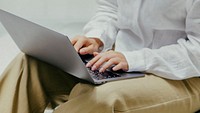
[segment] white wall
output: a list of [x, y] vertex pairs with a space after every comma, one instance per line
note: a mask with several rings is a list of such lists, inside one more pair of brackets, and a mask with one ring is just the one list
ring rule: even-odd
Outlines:
[[[94, 0], [0, 0], [0, 8], [32, 21], [40, 24], [44, 26], [52, 29], [62, 33], [67, 33], [68, 31], [70, 35], [74, 33], [75, 33], [73, 29], [78, 29], [77, 33], [81, 33], [80, 32], [81, 29], [78, 28], [83, 27], [83, 26], [91, 17], [95, 12], [96, 7], [96, 1]], [[1, 26], [0, 29], [2, 29]], [[67, 28], [72, 28], [70, 29]]]

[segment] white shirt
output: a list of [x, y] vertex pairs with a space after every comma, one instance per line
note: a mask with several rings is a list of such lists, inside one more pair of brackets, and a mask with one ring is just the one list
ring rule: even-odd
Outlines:
[[140, 71], [154, 74], [158, 76], [170, 79], [180, 80], [200, 76], [200, 0], [98, 0], [99, 5], [98, 12], [84, 28], [85, 35], [88, 37], [99, 37], [104, 44], [104, 50], [111, 49], [113, 44], [115, 43], [115, 50], [123, 53], [127, 59], [129, 67], [129, 71]]

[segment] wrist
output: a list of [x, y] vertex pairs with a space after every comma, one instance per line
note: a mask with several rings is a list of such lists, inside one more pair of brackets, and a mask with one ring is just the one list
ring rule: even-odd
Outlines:
[[104, 44], [103, 43], [99, 38], [89, 38], [93, 40], [94, 40], [94, 41], [99, 49], [103, 47]]
[[92, 38], [95, 40], [99, 47], [103, 46], [103, 42], [98, 38]]

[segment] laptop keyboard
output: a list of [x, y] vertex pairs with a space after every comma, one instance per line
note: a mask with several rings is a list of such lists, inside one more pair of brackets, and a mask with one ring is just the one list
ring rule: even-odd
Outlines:
[[116, 73], [112, 73], [114, 72], [108, 70], [104, 72], [100, 72], [97, 70], [93, 71], [89, 68], [87, 68], [89, 73], [91, 74], [94, 79], [99, 80], [111, 78], [121, 77], [121, 75]]
[[[92, 71], [91, 68], [87, 68], [88, 71], [91, 76], [92, 74], [93, 79], [99, 80], [111, 78], [121, 77], [122, 75], [115, 73], [114, 72], [110, 70], [106, 70], [105, 72], [99, 72], [99, 70]], [[93, 55], [88, 55], [90, 54], [86, 55], [80, 55], [81, 58], [85, 65], [86, 64], [87, 64], [89, 60], [91, 60], [93, 57]]]

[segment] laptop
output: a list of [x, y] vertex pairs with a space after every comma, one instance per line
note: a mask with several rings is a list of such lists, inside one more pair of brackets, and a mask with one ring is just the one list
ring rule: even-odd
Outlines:
[[86, 56], [80, 56], [76, 51], [70, 41], [68, 37], [64, 35], [44, 27], [19, 17], [7, 12], [0, 9], [0, 21], [12, 38], [21, 51], [28, 55], [32, 56], [38, 59], [55, 66], [72, 75], [76, 77], [91, 82], [89, 83], [98, 84], [102, 84], [106, 82], [125, 79], [130, 78], [140, 77], [144, 76], [144, 74], [139, 72], [134, 72], [128, 73], [130, 72], [115, 71], [109, 70], [109, 69], [102, 73], [101, 74], [98, 70], [94, 71], [91, 71], [90, 68], [86, 68], [85, 64], [89, 61], [90, 57]]

